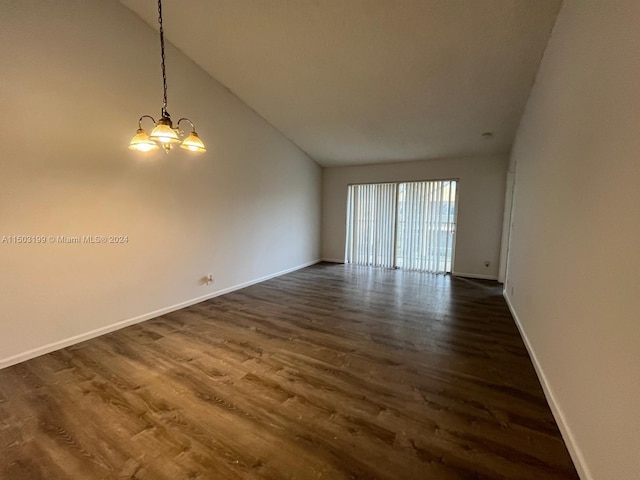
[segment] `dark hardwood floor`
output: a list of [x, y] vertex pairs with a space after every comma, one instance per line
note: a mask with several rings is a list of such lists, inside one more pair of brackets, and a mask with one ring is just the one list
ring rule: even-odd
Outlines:
[[0, 371], [0, 476], [1, 480], [74, 479], [402, 479], [484, 479], [537, 480], [578, 478], [497, 283], [381, 269], [319, 264], [23, 363]]

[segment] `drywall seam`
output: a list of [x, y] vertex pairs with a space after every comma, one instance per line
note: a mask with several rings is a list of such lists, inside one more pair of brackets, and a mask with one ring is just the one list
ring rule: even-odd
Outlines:
[[319, 263], [322, 260], [318, 259], [303, 264], [224, 289], [217, 291], [145, 314], [121, 321], [55, 342], [9, 357], [0, 360], [0, 369], [67, 347], [144, 321], [214, 298], [288, 273]]
[[503, 295], [528, 352], [550, 408], [566, 444], [579, 476], [583, 480], [594, 480], [588, 468], [581, 450], [578, 445], [566, 420], [564, 413], [555, 396], [548, 380], [525, 331], [514, 308], [506, 291], [503, 291]]
[[452, 272], [452, 275], [458, 277], [470, 278], [479, 279], [494, 280], [498, 281], [498, 277], [495, 275], [473, 274], [475, 273]]

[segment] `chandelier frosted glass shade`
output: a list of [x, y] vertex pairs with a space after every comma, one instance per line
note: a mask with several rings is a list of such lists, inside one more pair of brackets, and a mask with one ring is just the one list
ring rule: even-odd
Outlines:
[[158, 124], [152, 131], [150, 135], [150, 139], [161, 144], [172, 144], [179, 143], [180, 141], [178, 133], [171, 126], [163, 124]]
[[182, 148], [193, 152], [202, 153], [207, 151], [203, 143], [200, 139], [195, 131], [192, 131], [188, 137], [184, 140], [180, 146]]
[[141, 128], [139, 128], [136, 135], [131, 140], [128, 149], [136, 151], [146, 152], [158, 149], [159, 145], [150, 139], [147, 133]]

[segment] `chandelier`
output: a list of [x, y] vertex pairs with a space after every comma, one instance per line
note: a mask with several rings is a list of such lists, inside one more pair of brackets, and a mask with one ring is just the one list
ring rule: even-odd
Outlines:
[[[185, 117], [179, 119], [176, 123], [175, 129], [167, 109], [167, 83], [165, 63], [165, 56], [164, 37], [161, 0], [158, 0], [158, 16], [161, 52], [161, 60], [163, 84], [163, 105], [161, 111], [161, 116], [157, 122], [151, 115], [143, 115], [139, 118], [137, 134], [131, 140], [128, 148], [132, 150], [144, 152], [155, 150], [161, 147], [168, 153], [172, 147], [179, 143], [181, 148], [194, 152], [205, 152], [206, 148], [198, 136], [192, 121]], [[154, 127], [149, 135], [142, 127], [142, 120], [147, 118], [153, 121]], [[182, 142], [181, 139], [186, 133], [179, 128], [182, 122], [187, 122], [191, 127], [191, 132]]]

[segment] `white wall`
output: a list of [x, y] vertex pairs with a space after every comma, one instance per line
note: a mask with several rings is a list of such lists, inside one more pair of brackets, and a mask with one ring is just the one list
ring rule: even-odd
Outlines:
[[[0, 6], [0, 102], [3, 118], [0, 140], [0, 235], [127, 235], [129, 243], [118, 245], [0, 244], [0, 367], [112, 328], [118, 322], [136, 321], [166, 309], [318, 260], [320, 253], [320, 167], [175, 48], [168, 47], [169, 110], [173, 117], [190, 116], [210, 151], [198, 157], [180, 150], [139, 155], [126, 149], [141, 114], [159, 115], [162, 97], [158, 35], [118, 2], [97, 0], [23, 1], [4, 1]], [[215, 285], [205, 286], [201, 279], [210, 272], [215, 276]]]
[[[457, 178], [459, 195], [457, 234], [455, 251], [454, 272], [458, 274], [488, 278], [497, 278], [499, 260], [506, 170], [508, 161], [506, 156], [442, 159], [365, 166], [324, 168], [323, 173], [323, 205], [322, 218], [323, 258], [334, 261], [343, 261], [345, 248], [347, 188], [349, 184], [400, 181], [448, 179]], [[485, 261], [491, 262], [489, 267], [484, 266]]]
[[517, 163], [513, 220], [507, 276], [506, 293], [518, 318], [556, 414], [583, 479], [612, 480], [634, 480], [640, 478], [640, 260], [640, 39], [640, 2], [633, 0], [610, 2], [566, 0], [559, 15], [519, 130], [513, 152], [513, 161]]

